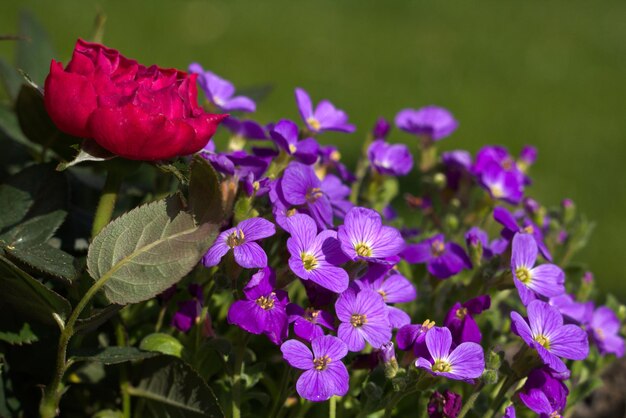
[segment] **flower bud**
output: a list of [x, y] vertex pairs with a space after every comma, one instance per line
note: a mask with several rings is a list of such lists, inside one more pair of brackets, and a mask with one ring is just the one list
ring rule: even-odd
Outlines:
[[574, 203], [571, 199], [565, 199], [562, 201], [563, 213], [563, 220], [565, 224], [567, 224], [571, 222], [575, 218], [576, 212], [576, 207]]
[[379, 352], [378, 351], [380, 361], [383, 362], [385, 375], [389, 380], [395, 377], [398, 371], [399, 366], [396, 358], [395, 353], [394, 343], [391, 341], [382, 345]]
[[495, 370], [485, 370], [485, 371], [482, 376], [482, 379], [485, 384], [488, 385], [494, 384], [498, 382], [499, 378], [498, 372]]
[[380, 117], [377, 121], [375, 125], [372, 130], [372, 134], [375, 139], [385, 139], [388, 135], [391, 127], [389, 123], [385, 118], [381, 117]]
[[485, 364], [485, 368], [489, 370], [498, 370], [500, 367], [502, 363], [502, 359], [504, 355], [505, 354], [501, 351], [497, 352], [493, 351], [490, 350], [487, 356]]

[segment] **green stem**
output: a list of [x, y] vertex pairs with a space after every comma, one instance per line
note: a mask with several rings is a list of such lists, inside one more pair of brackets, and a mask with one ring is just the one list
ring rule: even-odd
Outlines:
[[113, 213], [119, 190], [123, 177], [113, 171], [108, 171], [104, 187], [102, 191], [95, 215], [92, 227], [92, 240], [110, 221]]
[[363, 181], [367, 173], [367, 169], [369, 168], [369, 160], [367, 154], [368, 149], [373, 140], [372, 135], [368, 135], [363, 145], [361, 158], [358, 160], [357, 167], [355, 173], [356, 179], [352, 186], [351, 191], [350, 200], [353, 204], [357, 205], [360, 191], [362, 186]]
[[279, 391], [274, 401], [270, 416], [271, 417], [277, 417], [279, 409], [284, 405], [285, 401], [284, 399], [288, 386], [291, 368], [286, 365], [284, 365]]
[[[120, 371], [119, 382], [122, 401], [122, 418], [131, 418], [131, 398], [128, 389], [130, 384], [129, 377], [128, 363], [120, 364]], [[118, 316], [115, 322], [115, 327], [116, 341], [118, 346], [127, 346], [128, 344], [126, 330], [122, 321]]]
[[494, 401], [491, 405], [489, 409], [484, 416], [487, 418], [491, 418], [495, 417], [498, 412], [504, 404], [506, 393], [519, 381], [514, 377], [508, 375], [499, 390]]
[[465, 402], [457, 418], [464, 418], [467, 413], [472, 409], [476, 400], [480, 394], [484, 384], [481, 380], [476, 386], [472, 394]]
[[241, 376], [243, 369], [245, 353], [249, 334], [246, 334], [242, 339], [235, 356], [235, 361], [233, 373], [232, 398], [232, 418], [241, 418], [241, 408], [242, 386], [242, 380]]
[[329, 418], [336, 418], [336, 406], [337, 398], [336, 396], [332, 396], [329, 401]]

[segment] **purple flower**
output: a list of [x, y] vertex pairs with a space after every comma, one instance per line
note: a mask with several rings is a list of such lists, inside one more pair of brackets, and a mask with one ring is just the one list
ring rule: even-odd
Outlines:
[[[428, 331], [434, 327], [435, 322], [427, 319], [421, 325], [409, 324], [402, 327], [398, 330], [396, 337], [396, 341], [399, 349], [404, 351], [412, 349], [415, 349], [416, 344], [420, 344], [423, 343], [425, 349], [425, 336]], [[424, 355], [427, 355], [427, 349]]]
[[352, 190], [349, 187], [342, 183], [338, 177], [332, 174], [328, 174], [322, 179], [321, 186], [322, 192], [327, 196], [330, 201], [335, 216], [340, 219], [344, 219], [347, 212], [355, 206], [348, 199]]
[[550, 261], [553, 259], [543, 241], [543, 235], [540, 228], [528, 220], [524, 221], [523, 226], [519, 225], [515, 217], [504, 207], [499, 206], [494, 208], [493, 215], [495, 220], [504, 227], [501, 233], [502, 237], [508, 240], [512, 240], [513, 236], [517, 233], [527, 233], [534, 237], [537, 245], [541, 253], [546, 260]]
[[356, 177], [348, 169], [344, 164], [340, 162], [341, 158], [341, 155], [336, 146], [329, 145], [325, 146], [320, 146], [319, 151], [319, 169], [325, 172], [331, 169], [335, 171], [340, 176], [343, 181], [352, 182], [356, 180]]
[[262, 268], [267, 266], [267, 257], [264, 251], [256, 241], [271, 236], [275, 234], [275, 225], [266, 219], [257, 217], [245, 220], [239, 223], [237, 227], [230, 228], [224, 231], [218, 236], [213, 245], [203, 257], [202, 262], [205, 267], [211, 267], [219, 264], [223, 256], [231, 250], [233, 251], [235, 261], [241, 266], [245, 268]]
[[204, 71], [201, 65], [197, 63], [192, 63], [189, 67], [189, 72], [198, 74], [198, 83], [206, 95], [208, 100], [220, 110], [229, 111], [233, 111], [254, 112], [256, 109], [256, 105], [250, 98], [242, 96], [237, 96], [233, 97], [235, 90], [233, 84], [226, 80], [209, 71]]
[[621, 358], [624, 354], [624, 339], [619, 336], [620, 322], [616, 314], [609, 308], [605, 306], [600, 306], [594, 313], [589, 325], [589, 332], [601, 355], [613, 354]]
[[569, 392], [567, 386], [560, 380], [552, 376], [551, 373], [543, 368], [539, 368], [532, 371], [529, 375], [522, 392], [519, 393], [520, 400], [530, 409], [538, 414], [542, 418], [549, 418], [561, 416], [560, 413], [564, 410]]
[[338, 337], [347, 344], [349, 351], [359, 352], [365, 347], [365, 341], [369, 342], [376, 349], [391, 340], [391, 327], [389, 323], [387, 307], [381, 295], [372, 290], [367, 289], [357, 292], [349, 289], [340, 295], [335, 304], [336, 315], [341, 322], [338, 329]]
[[298, 337], [308, 341], [310, 341], [324, 334], [322, 326], [330, 330], [334, 330], [334, 317], [328, 312], [313, 308], [308, 308], [304, 309], [298, 305], [291, 303], [287, 306], [288, 322], [294, 324], [294, 332]]
[[492, 162], [486, 166], [480, 175], [480, 183], [490, 194], [494, 199], [498, 199], [516, 205], [522, 200], [524, 191], [523, 184], [520, 180], [520, 178], [516, 173], [502, 169], [498, 164]]
[[538, 248], [535, 240], [531, 235], [518, 233], [514, 236], [512, 244], [511, 266], [514, 282], [520, 296], [522, 303], [526, 305], [535, 298], [535, 294], [547, 297], [559, 296], [565, 292], [564, 282], [566, 277], [563, 272], [558, 266], [551, 264], [545, 264], [534, 267], [537, 259]]
[[514, 405], [509, 405], [509, 406], [505, 408], [505, 411], [503, 416], [501, 417], [504, 418], [516, 418], [516, 413]]
[[360, 207], [355, 207], [346, 214], [343, 225], [339, 226], [338, 231], [338, 237], [341, 243], [341, 248], [348, 257], [353, 260], [364, 260], [377, 262], [384, 262], [385, 258], [397, 255], [404, 247], [404, 241], [398, 230], [392, 227], [382, 225], [381, 217], [379, 213], [371, 209]]
[[444, 234], [438, 234], [430, 238], [415, 244], [409, 244], [402, 253], [402, 257], [409, 263], [426, 263], [428, 271], [434, 276], [438, 278], [443, 279], [450, 277], [458, 273], [462, 270], [471, 268], [471, 262], [461, 246], [453, 242], [445, 242]]
[[342, 396], [346, 394], [349, 388], [349, 377], [347, 369], [341, 360], [348, 352], [346, 344], [336, 337], [327, 335], [315, 338], [311, 343], [312, 351], [300, 341], [294, 340], [289, 340], [282, 344], [281, 349], [284, 358], [291, 366], [306, 371], [298, 378], [296, 389], [299, 395], [305, 399], [316, 402], [328, 400], [333, 396]]
[[564, 294], [550, 298], [549, 303], [557, 308], [567, 322], [585, 325], [591, 321], [594, 309], [594, 305], [592, 301], [584, 302], [576, 302], [573, 297], [565, 293]]
[[308, 165], [314, 164], [318, 158], [318, 152], [319, 146], [317, 142], [314, 138], [309, 138], [299, 141], [297, 124], [289, 120], [280, 120], [270, 131], [270, 135], [277, 145], [288, 154], [293, 156], [297, 160]]
[[368, 149], [368, 156], [370, 163], [379, 173], [394, 176], [403, 176], [408, 174], [413, 167], [413, 158], [407, 146], [403, 144], [390, 144], [381, 139], [372, 142]]
[[589, 345], [586, 333], [579, 326], [571, 324], [563, 325], [563, 319], [557, 308], [551, 306], [545, 302], [534, 300], [527, 305], [528, 323], [516, 312], [511, 312], [511, 330], [523, 339], [526, 344], [537, 351], [543, 362], [557, 373], [563, 373], [568, 370], [560, 357], [573, 360], [582, 360], [587, 357], [589, 350]]
[[468, 176], [472, 163], [472, 156], [468, 151], [462, 150], [456, 150], [454, 151], [444, 152], [442, 155], [442, 161], [445, 166], [445, 172], [448, 186], [453, 190], [457, 190], [463, 176]]
[[316, 222], [320, 229], [324, 229], [333, 224], [333, 213], [331, 204], [327, 195], [322, 191], [320, 179], [316, 175], [312, 167], [298, 162], [291, 162], [284, 172], [281, 181], [281, 187], [283, 196], [286, 202], [292, 205], [301, 206], [305, 206], [309, 214]]
[[488, 259], [505, 251], [509, 242], [502, 238], [496, 239], [490, 242], [487, 233], [478, 227], [472, 227], [465, 235], [466, 244], [471, 253], [472, 248], [478, 248], [479, 244], [482, 251], [482, 258]]
[[[222, 121], [222, 125], [232, 132], [236, 136], [252, 140], [264, 140], [268, 138], [264, 127], [252, 120], [242, 120], [230, 116]], [[213, 144], [213, 141], [209, 142]]]
[[309, 130], [315, 133], [326, 131], [337, 131], [351, 133], [355, 131], [355, 126], [348, 123], [348, 115], [343, 111], [335, 108], [333, 104], [327, 100], [320, 101], [314, 111], [310, 97], [306, 91], [300, 88], [296, 88], [295, 92], [296, 100], [302, 118]]
[[372, 130], [372, 134], [375, 139], [384, 139], [388, 136], [391, 126], [388, 121], [384, 118], [380, 117], [377, 121], [375, 125]]
[[446, 390], [442, 394], [436, 390], [432, 395], [427, 406], [429, 418], [456, 418], [461, 410], [462, 404], [462, 396], [456, 393]]
[[204, 300], [202, 289], [198, 284], [190, 284], [188, 288], [189, 292], [193, 295], [193, 299], [178, 302], [178, 308], [171, 320], [171, 325], [182, 332], [188, 332], [197, 321], [200, 316]]
[[[370, 289], [376, 291], [382, 296], [385, 303], [403, 303], [410, 302], [416, 299], [417, 295], [417, 291], [410, 281], [389, 265], [372, 263], [368, 268], [367, 273], [361, 278], [354, 281], [359, 289]], [[410, 323], [410, 318], [408, 314], [402, 310], [392, 306], [388, 306], [389, 321], [392, 328], [399, 328]]]
[[473, 317], [481, 313], [485, 310], [489, 309], [491, 301], [489, 295], [483, 295], [472, 299], [462, 304], [458, 302], [449, 310], [444, 322], [444, 326], [450, 330], [453, 338], [453, 342], [457, 345], [466, 342], [481, 343], [481, 333], [479, 328]]
[[447, 328], [441, 327], [433, 327], [426, 335], [425, 339], [428, 350], [432, 360], [420, 356], [415, 363], [416, 367], [424, 369], [436, 376], [443, 376], [451, 379], [468, 381], [480, 377], [484, 370], [484, 355], [481, 345], [470, 342], [466, 342], [459, 345], [454, 349], [450, 350], [452, 343], [452, 337], [450, 332]]
[[243, 290], [246, 299], [236, 301], [230, 306], [227, 317], [228, 323], [236, 325], [248, 332], [254, 334], [265, 334], [274, 344], [279, 345], [287, 338], [288, 328], [286, 309], [288, 298], [287, 292], [275, 288], [275, 272], [268, 267], [265, 268], [254, 274]]
[[348, 260], [341, 250], [336, 231], [324, 230], [318, 234], [316, 225], [312, 218], [303, 214], [296, 214], [288, 219], [289, 229], [291, 236], [287, 241], [287, 248], [290, 254], [289, 265], [295, 275], [304, 280], [310, 280], [323, 287], [337, 293], [347, 290], [349, 279], [347, 272], [338, 265]]
[[453, 133], [458, 128], [458, 123], [449, 111], [443, 108], [435, 106], [428, 106], [418, 109], [405, 109], [396, 114], [395, 123], [398, 128], [414, 135], [427, 136], [433, 141], [437, 141], [446, 137]]
[[518, 161], [518, 166], [519, 164], [521, 170], [524, 171], [530, 166], [534, 163], [537, 157], [537, 150], [535, 146], [525, 145], [522, 149], [520, 153]]

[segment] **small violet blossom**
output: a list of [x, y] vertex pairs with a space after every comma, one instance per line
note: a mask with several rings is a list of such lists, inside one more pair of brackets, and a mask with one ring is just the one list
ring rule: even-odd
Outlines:
[[376, 122], [372, 130], [372, 135], [374, 139], [386, 139], [389, 133], [391, 126], [389, 122], [384, 118], [380, 117]]
[[219, 264], [223, 256], [231, 250], [233, 251], [234, 259], [241, 267], [248, 268], [262, 268], [267, 266], [267, 255], [261, 247], [256, 241], [274, 235], [276, 231], [273, 223], [263, 218], [257, 217], [242, 221], [237, 226], [226, 230], [219, 234], [213, 245], [203, 257], [202, 262], [205, 267], [211, 267]]
[[307, 212], [316, 222], [320, 230], [333, 225], [333, 213], [332, 206], [328, 197], [322, 190], [322, 183], [311, 166], [296, 162], [291, 162], [284, 172], [281, 181], [282, 196], [288, 204], [306, 208]]
[[461, 410], [462, 404], [462, 396], [452, 391], [446, 390], [442, 393], [435, 391], [432, 395], [427, 406], [427, 410], [429, 418], [456, 418]]
[[515, 217], [504, 207], [499, 206], [494, 208], [493, 215], [494, 219], [504, 227], [501, 232], [501, 236], [509, 241], [518, 233], [527, 233], [534, 237], [539, 250], [545, 259], [552, 262], [552, 257], [544, 243], [542, 231], [539, 227], [526, 218], [523, 222], [523, 226], [519, 225]]
[[408, 245], [401, 255], [407, 262], [416, 264], [425, 263], [430, 274], [440, 279], [446, 279], [458, 273], [462, 270], [471, 268], [471, 261], [461, 246], [453, 242], [445, 242], [444, 234], [438, 234], [419, 243]]
[[286, 308], [288, 301], [288, 295], [284, 290], [276, 289], [275, 274], [269, 267], [265, 268], [254, 274], [243, 290], [245, 299], [235, 301], [229, 308], [227, 319], [230, 324], [234, 324], [252, 334], [265, 334], [274, 344], [279, 345], [287, 338], [288, 326]]
[[453, 338], [453, 342], [457, 345], [466, 342], [480, 343], [482, 338], [480, 330], [476, 322], [473, 317], [481, 313], [485, 310], [489, 309], [491, 301], [489, 295], [484, 295], [472, 299], [462, 304], [458, 302], [449, 310], [444, 321], [444, 326], [450, 330]]
[[452, 344], [452, 337], [450, 332], [447, 328], [441, 327], [433, 327], [426, 335], [425, 340], [431, 359], [420, 357], [415, 362], [416, 367], [424, 369], [436, 376], [441, 376], [456, 380], [470, 381], [481, 376], [485, 366], [483, 349], [480, 345], [472, 342], [465, 342], [450, 351]]
[[171, 325], [182, 332], [188, 332], [199, 319], [204, 301], [203, 293], [201, 286], [194, 284], [189, 284], [188, 291], [194, 297], [191, 299], [178, 302], [178, 308], [171, 320]]
[[516, 418], [516, 413], [515, 406], [512, 404], [505, 408], [504, 415], [503, 414], [502, 418]]
[[566, 385], [560, 380], [552, 376], [549, 370], [542, 368], [531, 371], [525, 384], [522, 391], [518, 394], [520, 399], [529, 409], [538, 414], [540, 418], [552, 418], [561, 416], [560, 413], [565, 409], [567, 398], [569, 391]]
[[479, 245], [482, 252], [482, 258], [489, 259], [504, 252], [508, 246], [508, 241], [503, 238], [497, 238], [490, 242], [487, 233], [478, 227], [472, 227], [465, 235], [466, 244], [471, 253], [473, 249], [477, 249]]
[[560, 357], [573, 360], [582, 360], [586, 358], [589, 352], [589, 345], [587, 335], [581, 327], [571, 324], [563, 325], [563, 318], [558, 309], [543, 301], [535, 300], [527, 305], [528, 323], [518, 312], [511, 312], [511, 329], [516, 335], [520, 336], [529, 347], [535, 349], [544, 363], [557, 373], [562, 374], [568, 371]]
[[425, 343], [425, 338], [430, 329], [434, 328], [435, 322], [427, 319], [420, 325], [409, 324], [402, 327], [398, 330], [396, 337], [396, 341], [399, 349], [405, 351], [412, 350], [417, 357], [427, 357], [430, 355]]
[[293, 329], [296, 336], [307, 341], [311, 341], [320, 336], [325, 335], [322, 326], [330, 330], [334, 330], [334, 318], [329, 312], [322, 310], [309, 307], [305, 309], [296, 304], [290, 303], [287, 307], [286, 311], [288, 316], [289, 323], [293, 323], [294, 325]]
[[338, 337], [345, 342], [349, 350], [355, 352], [363, 350], [367, 341], [375, 348], [379, 348], [391, 339], [391, 327], [389, 323], [387, 307], [381, 295], [373, 290], [367, 289], [356, 292], [352, 289], [348, 289], [340, 295], [335, 304], [336, 315], [341, 322], [338, 329]]
[[566, 277], [563, 272], [558, 266], [551, 264], [545, 264], [534, 267], [537, 259], [538, 248], [535, 240], [531, 235], [518, 233], [514, 236], [512, 244], [511, 267], [514, 283], [518, 291], [520, 297], [523, 304], [526, 305], [535, 298], [535, 294], [547, 297], [559, 296], [565, 292], [564, 282]]
[[256, 105], [250, 98], [243, 96], [237, 96], [233, 97], [235, 89], [232, 83], [224, 79], [209, 71], [205, 71], [200, 64], [194, 63], [189, 66], [189, 72], [198, 74], [198, 83], [206, 95], [208, 100], [219, 109], [225, 111], [231, 111], [254, 112], [256, 109]]
[[315, 222], [312, 218], [304, 214], [297, 214], [288, 218], [289, 230], [291, 236], [287, 241], [287, 248], [291, 256], [288, 263], [294, 274], [303, 280], [309, 280], [333, 292], [340, 293], [347, 289], [349, 280], [348, 273], [338, 265], [347, 261], [347, 257], [342, 253], [336, 231], [330, 230], [324, 230], [318, 234]]
[[555, 306], [563, 316], [566, 323], [573, 323], [581, 325], [585, 325], [590, 322], [594, 311], [594, 303], [590, 301], [586, 302], [577, 302], [571, 295], [564, 293], [565, 294], [550, 298], [549, 301], [550, 305]]
[[[385, 264], [372, 263], [368, 268], [367, 273], [359, 279], [354, 281], [355, 285], [360, 289], [370, 289], [376, 291], [382, 296], [385, 303], [406, 303], [415, 300], [417, 296], [417, 292], [414, 285], [405, 277], [396, 270]], [[399, 308], [387, 305], [390, 325], [394, 328], [399, 328], [410, 323], [410, 318], [408, 314]]]
[[315, 338], [311, 343], [312, 351], [302, 342], [295, 340], [289, 340], [282, 344], [281, 349], [284, 358], [291, 366], [306, 371], [297, 379], [296, 390], [302, 398], [315, 402], [325, 401], [334, 396], [342, 396], [346, 394], [349, 388], [349, 377], [347, 369], [341, 360], [347, 355], [348, 351], [346, 344], [336, 337], [328, 335]]
[[405, 243], [399, 231], [392, 227], [382, 225], [381, 217], [379, 213], [371, 209], [360, 207], [354, 207], [346, 214], [343, 225], [339, 226], [338, 231], [338, 237], [341, 243], [341, 248], [348, 257], [353, 260], [363, 260], [377, 262], [385, 262], [386, 258], [395, 256], [400, 253], [404, 247]]
[[395, 176], [403, 176], [408, 174], [413, 167], [413, 157], [408, 147], [404, 144], [390, 144], [381, 139], [372, 142], [369, 147], [367, 153], [370, 163], [375, 170], [381, 174]]
[[419, 109], [406, 109], [402, 110], [396, 115], [395, 122], [396, 126], [400, 129], [411, 134], [428, 137], [431, 141], [437, 141], [450, 135], [458, 128], [458, 123], [449, 111], [443, 108], [435, 106], [427, 106]]
[[624, 354], [624, 339], [619, 334], [620, 322], [616, 314], [609, 308], [605, 306], [601, 306], [595, 310], [588, 326], [589, 333], [593, 341], [596, 345], [601, 355], [613, 354], [621, 358]]
[[296, 160], [308, 165], [314, 164], [318, 158], [319, 146], [317, 142], [314, 138], [307, 138], [300, 141], [298, 135], [298, 126], [293, 122], [289, 120], [280, 120], [270, 131], [270, 135], [278, 147], [288, 154], [293, 156]]
[[327, 100], [320, 101], [314, 111], [310, 97], [306, 91], [300, 88], [296, 88], [295, 92], [296, 100], [301, 116], [310, 131], [317, 133], [325, 131], [338, 131], [347, 133], [351, 133], [355, 131], [355, 126], [348, 123], [348, 115], [343, 111], [334, 107], [332, 103]]

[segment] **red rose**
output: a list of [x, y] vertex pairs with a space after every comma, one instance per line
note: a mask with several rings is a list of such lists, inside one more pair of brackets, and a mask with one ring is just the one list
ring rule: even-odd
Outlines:
[[117, 51], [101, 45], [78, 40], [71, 60], [64, 70], [60, 62], [52, 61], [50, 71], [45, 83], [44, 99], [47, 112], [60, 130], [75, 136], [92, 139], [108, 151], [128, 159], [139, 160], [160, 160], [193, 153], [204, 147], [214, 133], [218, 125], [227, 115], [205, 113], [197, 104], [196, 74], [191, 75], [174, 69], [162, 69], [156, 66], [146, 67], [123, 56]]

